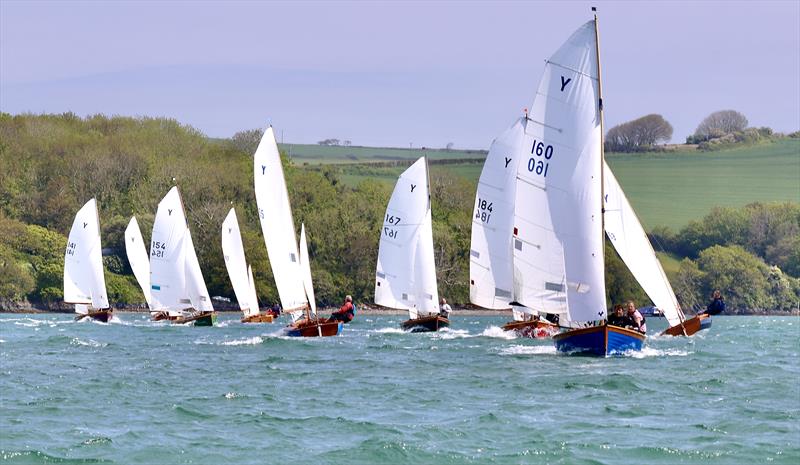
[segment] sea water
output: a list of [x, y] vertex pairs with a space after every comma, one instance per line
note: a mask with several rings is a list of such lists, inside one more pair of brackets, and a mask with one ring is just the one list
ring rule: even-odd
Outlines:
[[[0, 461], [9, 463], [354, 464], [505, 464], [528, 463], [579, 464], [702, 464], [800, 463], [800, 320], [796, 317], [714, 317], [713, 327], [691, 338], [649, 336], [643, 351], [605, 359], [556, 354], [551, 341], [513, 338], [499, 329], [503, 317], [454, 316], [451, 329], [436, 333], [404, 333], [398, 329], [403, 317], [360, 315], [336, 338], [289, 338], [281, 336], [282, 320], [272, 325], [239, 324], [237, 314], [221, 315], [219, 326], [202, 328], [149, 321], [144, 314], [119, 314], [113, 323], [74, 322], [71, 315], [5, 315], [0, 315]], [[653, 335], [665, 327], [666, 322], [651, 317], [647, 322]]]

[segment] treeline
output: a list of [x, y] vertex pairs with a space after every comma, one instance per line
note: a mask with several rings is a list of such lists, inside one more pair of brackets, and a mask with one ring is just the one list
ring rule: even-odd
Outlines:
[[[767, 127], [748, 127], [748, 121], [745, 115], [734, 110], [720, 110], [712, 113], [702, 120], [693, 134], [687, 137], [686, 145], [696, 145], [699, 150], [719, 150], [739, 145], [750, 145], [784, 137], [783, 134], [774, 133], [772, 129]], [[658, 114], [652, 114], [612, 127], [606, 134], [604, 148], [610, 152], [649, 152], [666, 150], [664, 144], [671, 139], [673, 132], [671, 124]], [[800, 131], [788, 135], [788, 137], [800, 137]]]
[[[112, 301], [139, 304], [145, 302], [131, 275], [124, 248], [124, 230], [131, 216], [136, 215], [147, 242], [157, 205], [175, 181], [181, 190], [200, 263], [210, 294], [234, 297], [221, 253], [220, 225], [231, 205], [237, 209], [247, 257], [252, 264], [262, 305], [269, 305], [278, 299], [257, 216], [253, 189], [252, 150], [255, 132], [229, 140], [211, 140], [196, 130], [169, 119], [93, 116], [83, 119], [69, 113], [58, 115], [0, 115], [0, 299], [52, 303], [62, 299], [64, 245], [76, 211], [91, 197], [98, 198], [109, 295]], [[376, 181], [363, 181], [358, 186], [343, 185], [335, 169], [305, 170], [285, 162], [287, 182], [297, 229], [304, 223], [308, 232], [312, 271], [319, 304], [339, 304], [346, 294], [353, 294], [359, 301], [371, 303], [380, 226], [392, 188]], [[434, 227], [440, 293], [456, 302], [468, 301], [468, 253], [474, 185], [441, 169], [432, 172]]]
[[[148, 242], [157, 204], [175, 182], [180, 186], [201, 267], [211, 296], [234, 297], [224, 264], [220, 241], [221, 223], [231, 206], [236, 208], [248, 260], [252, 263], [260, 304], [269, 305], [278, 299], [257, 217], [253, 187], [252, 156], [259, 131], [245, 131], [228, 140], [211, 140], [196, 130], [170, 119], [93, 116], [84, 119], [69, 113], [58, 115], [0, 115], [0, 301], [56, 303], [62, 299], [64, 246], [76, 211], [89, 199], [96, 196], [99, 202], [107, 286], [111, 302], [138, 305], [145, 302], [130, 270], [124, 248], [124, 231], [131, 216], [135, 215]], [[666, 250], [685, 259], [673, 283], [685, 308], [703, 302], [711, 288], [721, 287], [735, 309], [787, 309], [796, 304], [798, 291], [798, 205], [752, 206], [742, 210], [721, 210], [675, 234], [662, 228], [653, 235]], [[380, 227], [392, 187], [370, 179], [353, 186], [342, 182], [337, 166], [296, 167], [283, 158], [296, 229], [304, 222], [309, 236], [312, 273], [319, 305], [338, 305], [346, 294], [352, 294], [358, 302], [372, 303]], [[440, 295], [457, 304], [468, 303], [469, 250], [475, 182], [450, 173], [446, 166], [431, 165], [434, 246]], [[609, 245], [606, 272], [609, 302], [620, 302], [631, 298], [644, 304], [649, 301]], [[741, 275], [736, 267], [726, 268], [716, 263], [734, 253], [734, 266], [744, 262], [740, 256], [745, 254], [760, 265], [748, 266], [748, 273], [757, 270], [764, 279]], [[739, 287], [744, 283], [759, 287], [753, 293]]]
[[800, 203], [780, 203], [768, 204], [754, 203], [741, 208], [716, 208], [701, 221], [693, 221], [675, 234], [667, 228], [656, 228], [651, 234], [652, 242], [676, 256], [684, 257], [672, 282], [677, 295], [684, 308], [699, 308], [703, 306], [712, 290], [718, 288], [724, 293], [730, 312], [743, 313], [780, 310], [785, 311], [800, 311], [800, 224]]

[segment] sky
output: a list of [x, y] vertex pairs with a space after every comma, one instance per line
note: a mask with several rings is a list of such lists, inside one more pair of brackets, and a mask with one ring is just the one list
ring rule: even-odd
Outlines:
[[16, 114], [73, 112], [82, 116], [95, 114], [168, 117], [193, 126], [212, 137], [230, 137], [236, 132], [272, 124], [286, 143], [312, 143], [329, 138], [351, 140], [354, 145], [420, 147], [486, 148], [533, 100], [547, 58], [581, 25], [591, 18], [590, 6], [598, 6], [606, 128], [652, 113], [662, 114], [674, 127], [673, 142], [683, 142], [705, 116], [716, 110], [733, 109], [745, 114], [751, 124], [789, 133], [800, 129], [800, 1], [524, 2], [389, 2], [131, 1], [101, 2], [0, 0], [0, 111]]

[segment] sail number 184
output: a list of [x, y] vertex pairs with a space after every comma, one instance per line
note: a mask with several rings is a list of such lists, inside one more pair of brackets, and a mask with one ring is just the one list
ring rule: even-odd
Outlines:
[[554, 150], [552, 145], [545, 145], [543, 142], [534, 140], [532, 145], [531, 154], [536, 156], [530, 157], [527, 166], [529, 172], [534, 172], [538, 175], [545, 177], [547, 176], [549, 165], [549, 160], [552, 158]]
[[484, 199], [478, 198], [476, 212], [474, 217], [484, 223], [488, 223], [491, 217], [491, 214], [493, 210], [493, 203], [488, 201]]

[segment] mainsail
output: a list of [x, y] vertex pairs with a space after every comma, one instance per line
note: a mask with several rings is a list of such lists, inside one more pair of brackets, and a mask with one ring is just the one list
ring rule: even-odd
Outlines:
[[671, 327], [683, 323], [684, 317], [671, 286], [645, 232], [619, 184], [608, 165], [604, 164], [605, 202], [605, 232], [625, 264], [653, 302], [664, 314]]
[[282, 166], [272, 127], [268, 127], [265, 132], [254, 155], [254, 174], [255, 192], [261, 226], [271, 266], [282, 306], [285, 310], [292, 311], [303, 308], [307, 303], [306, 292], [303, 285], [296, 235]]
[[138, 223], [135, 217], [132, 217], [125, 231], [125, 239], [126, 253], [132, 270], [141, 288], [148, 306], [151, 306], [150, 265], [147, 252]]
[[151, 311], [166, 311], [174, 315], [180, 314], [182, 310], [190, 308], [203, 311], [213, 310], [195, 251], [191, 235], [188, 228], [181, 198], [176, 185], [168, 193], [159, 204], [153, 227], [150, 251], [151, 285]]
[[252, 277], [252, 270], [247, 264], [237, 218], [235, 211], [232, 207], [222, 224], [222, 249], [227, 271], [240, 308], [246, 317], [260, 313]]
[[438, 295], [433, 245], [429, 179], [426, 159], [422, 157], [400, 175], [388, 204], [381, 234], [376, 273], [375, 302], [379, 305], [393, 308], [408, 309], [411, 319], [438, 313]]
[[525, 157], [518, 162], [514, 234], [515, 268], [519, 269], [523, 285], [518, 289], [520, 302], [527, 306], [557, 309], [566, 304], [572, 321], [592, 321], [606, 318], [602, 219], [601, 213], [601, 117], [598, 106], [599, 99], [598, 64], [594, 21], [589, 21], [575, 32], [546, 63], [544, 74], [525, 125]]
[[65, 252], [64, 277], [64, 302], [76, 304], [76, 313], [88, 313], [87, 305], [91, 304], [94, 309], [104, 309], [109, 307], [107, 296], [103, 269], [99, 219], [96, 201], [93, 197], [78, 212], [71, 228]]

